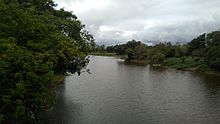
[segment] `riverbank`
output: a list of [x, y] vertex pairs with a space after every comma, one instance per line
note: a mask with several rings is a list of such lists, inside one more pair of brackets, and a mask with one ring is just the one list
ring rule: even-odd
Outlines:
[[[217, 71], [211, 68], [205, 63], [204, 59], [200, 58], [186, 57], [184, 59], [175, 57], [171, 58], [166, 58], [162, 64], [150, 64], [153, 66], [159, 67], [170, 68], [178, 70], [187, 71], [203, 73], [215, 75], [220, 75], [220, 73]], [[126, 63], [131, 63], [139, 65], [146, 65], [151, 63], [147, 60], [125, 60]]]
[[[162, 67], [175, 69], [185, 71], [189, 71], [203, 73], [209, 74], [220, 75], [220, 73], [217, 71], [211, 68], [206, 64], [204, 59], [203, 58], [195, 57], [184, 57], [184, 59], [181, 57], [173, 57], [171, 58], [166, 58], [162, 64], [152, 64], [150, 65], [159, 67], [158, 66]], [[119, 56], [114, 53], [103, 53], [97, 52], [95, 53], [91, 53], [91, 55], [100, 56], [109, 56], [118, 57], [125, 60], [125, 63], [130, 64], [142, 65], [146, 65], [150, 64], [150, 61], [146, 60], [127, 60], [127, 58], [124, 54], [124, 56]]]
[[128, 60], [126, 55], [122, 55], [120, 56], [115, 53], [101, 52], [93, 52], [89, 54], [91, 55], [98, 56], [108, 56], [120, 58], [126, 61], [125, 62], [125, 63], [130, 64], [143, 65], [147, 65], [149, 64], [153, 66], [157, 66], [168, 68], [177, 69], [175, 70], [189, 71], [203, 73], [215, 75], [220, 75], [220, 73], [217, 71], [211, 68], [206, 64], [204, 59], [203, 58], [195, 57], [177, 57], [165, 58], [164, 63], [160, 64], [151, 64], [149, 60], [138, 60], [136, 59], [132, 60]]
[[209, 74], [220, 75], [220, 73], [217, 71], [213, 69], [208, 66], [203, 58], [193, 57], [195, 58], [191, 57], [185, 57], [184, 59], [180, 58], [172, 57], [174, 58], [169, 58], [165, 59], [164, 63], [163, 64], [164, 67], [171, 68], [179, 70], [188, 71], [204, 73]]

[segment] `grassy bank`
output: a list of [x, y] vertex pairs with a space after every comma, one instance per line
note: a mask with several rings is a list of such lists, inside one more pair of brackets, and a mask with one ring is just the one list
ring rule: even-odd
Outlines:
[[[199, 72], [210, 74], [220, 75], [220, 73], [217, 71], [209, 67], [205, 62], [203, 58], [193, 57], [187, 57], [181, 58], [173, 57], [171, 58], [167, 58], [165, 59], [163, 64], [150, 64], [153, 66], [159, 66], [169, 68], [180, 70], [188, 71]], [[129, 64], [146, 65], [151, 63], [147, 60], [126, 60], [125, 58], [125, 62]]]
[[165, 59], [164, 65], [175, 69], [180, 69], [193, 68], [197, 67], [201, 65], [204, 65], [205, 64], [203, 59], [189, 57], [185, 57], [183, 60], [183, 58], [179, 58], [173, 57], [174, 58], [169, 58]]
[[174, 58], [169, 58], [165, 59], [163, 66], [175, 69], [188, 71], [201, 72], [211, 74], [218, 74], [220, 73], [215, 70], [210, 68], [205, 62], [203, 58], [193, 57], [195, 58], [191, 57], [186, 57], [183, 59], [184, 58], [180, 58], [172, 57]]

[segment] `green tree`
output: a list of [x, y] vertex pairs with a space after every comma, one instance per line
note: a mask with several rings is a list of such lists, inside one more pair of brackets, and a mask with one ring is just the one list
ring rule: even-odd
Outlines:
[[205, 57], [209, 66], [220, 71], [220, 31], [216, 31], [214, 32], [213, 32], [207, 35], [207, 46], [206, 50], [207, 52], [206, 57]]
[[148, 50], [148, 55], [147, 59], [149, 59], [150, 63], [153, 64], [159, 64], [163, 63], [163, 62], [165, 58], [165, 55], [162, 53], [163, 52], [155, 48], [152, 48]]
[[53, 84], [53, 79], [58, 75], [63, 75], [67, 72], [80, 74], [89, 62], [87, 55], [88, 51], [94, 43], [93, 37], [86, 31], [84, 27], [74, 14], [63, 9], [59, 10], [54, 9], [55, 5], [52, 0], [0, 0], [0, 16], [1, 14], [0, 23], [0, 79], [1, 77], [0, 86], [0, 120], [4, 123], [35, 123], [39, 122], [39, 113], [40, 113], [47, 109], [51, 98], [50, 88]]
[[145, 44], [141, 44], [135, 47], [133, 53], [134, 51], [134, 58], [140, 60], [145, 60], [147, 56], [147, 48]]
[[204, 35], [201, 35], [198, 37], [194, 39], [189, 43], [188, 42], [189, 47], [189, 51], [191, 54], [191, 55], [200, 57], [204, 57], [204, 51], [203, 51], [206, 46], [206, 34], [202, 34]]
[[130, 48], [129, 47], [126, 51], [127, 57], [128, 55], [128, 60], [130, 60], [134, 59], [134, 51]]

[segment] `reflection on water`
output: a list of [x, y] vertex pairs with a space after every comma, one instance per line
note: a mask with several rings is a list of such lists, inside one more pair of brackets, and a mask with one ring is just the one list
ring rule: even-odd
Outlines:
[[109, 57], [98, 57], [92, 56], [89, 66], [91, 74], [84, 73], [79, 77], [75, 75], [67, 77], [64, 85], [58, 89], [57, 105], [49, 112], [45, 123], [58, 124], [162, 124], [186, 124], [190, 123], [197, 124], [220, 124], [220, 77], [189, 72], [179, 71], [161, 68], [156, 68], [148, 66], [139, 66], [123, 63], [122, 60]]

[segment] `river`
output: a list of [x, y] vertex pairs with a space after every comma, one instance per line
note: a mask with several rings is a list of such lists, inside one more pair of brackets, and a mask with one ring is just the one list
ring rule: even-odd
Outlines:
[[47, 114], [46, 123], [55, 124], [178, 124], [220, 124], [220, 77], [184, 71], [181, 71], [169, 69], [155, 68], [148, 66], [127, 65], [122, 60], [111, 57], [103, 57], [91, 56], [91, 60], [88, 66], [92, 74], [84, 73], [80, 76], [74, 75], [67, 77], [64, 84], [57, 89], [57, 94], [56, 105]]

